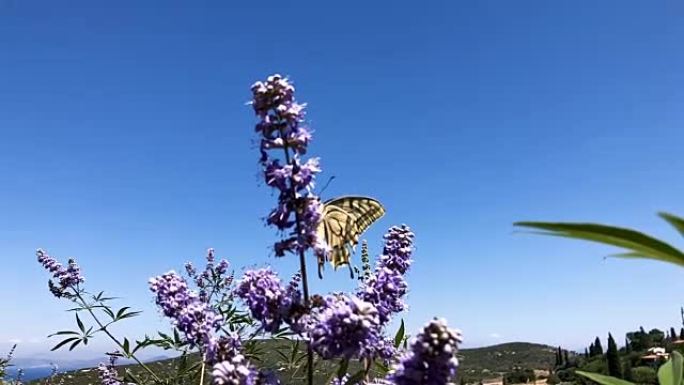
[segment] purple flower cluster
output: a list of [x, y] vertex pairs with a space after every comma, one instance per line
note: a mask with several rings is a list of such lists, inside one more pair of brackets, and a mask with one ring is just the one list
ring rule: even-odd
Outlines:
[[350, 377], [348, 374], [345, 374], [341, 377], [336, 377], [331, 380], [330, 385], [346, 385]]
[[67, 290], [72, 289], [77, 290], [78, 283], [83, 283], [85, 280], [80, 271], [80, 268], [77, 264], [74, 259], [69, 259], [68, 264], [66, 268], [60, 263], [40, 248], [36, 252], [38, 262], [47, 270], [52, 273], [55, 281], [51, 280], [48, 282], [51, 293], [59, 298], [67, 295]]
[[255, 382], [256, 372], [243, 355], [239, 354], [218, 363], [213, 366], [212, 377], [214, 385], [243, 385], [252, 384]]
[[123, 385], [117, 378], [118, 374], [115, 368], [116, 356], [110, 356], [110, 360], [109, 364], [101, 363], [98, 367], [98, 376], [102, 385]]
[[205, 361], [210, 364], [215, 364], [224, 361], [230, 360], [241, 352], [242, 344], [240, 337], [237, 332], [232, 332], [227, 335], [220, 336], [216, 342], [216, 343], [209, 346], [212, 350], [207, 352], [206, 355]]
[[268, 268], [247, 271], [237, 285], [235, 293], [247, 306], [250, 310], [252, 317], [261, 322], [263, 329], [268, 332], [276, 332], [285, 322], [295, 331], [300, 332], [303, 327], [301, 320], [303, 306], [301, 293], [298, 287], [300, 276], [296, 274], [287, 287], [283, 287], [277, 274]]
[[216, 341], [212, 334], [220, 327], [221, 317], [206, 302], [202, 301], [197, 293], [189, 289], [186, 280], [172, 271], [160, 276], [150, 279], [150, 290], [156, 294], [156, 302], [166, 316], [173, 319], [173, 324], [183, 333], [191, 346], [197, 346], [208, 352], [214, 352]]
[[420, 333], [414, 338], [408, 351], [394, 368], [386, 379], [395, 385], [444, 385], [455, 376], [458, 365], [458, 361], [455, 356], [458, 348], [458, 343], [462, 343], [462, 337], [459, 331], [448, 328], [445, 320], [435, 319], [424, 326]]
[[229, 286], [232, 282], [232, 276], [226, 276], [230, 265], [228, 261], [222, 258], [217, 265], [215, 262], [215, 256], [214, 249], [211, 248], [207, 250], [206, 265], [204, 269], [200, 274], [190, 261], [185, 264], [185, 269], [188, 276], [193, 280], [195, 284], [201, 291], [206, 292], [206, 290], [219, 291], [223, 288]]
[[238, 354], [228, 359], [218, 363], [213, 366], [212, 375], [212, 385], [279, 385], [280, 383], [276, 376], [269, 373], [261, 372], [255, 369], [246, 359], [243, 355]]
[[309, 332], [310, 344], [315, 352], [325, 359], [340, 357], [350, 358], [363, 356], [368, 350], [379, 344], [381, 340], [380, 335], [379, 320], [376, 308], [371, 304], [353, 296], [339, 294], [327, 296], [324, 300], [324, 305], [315, 309], [315, 319]]
[[[313, 194], [315, 175], [321, 171], [317, 157], [303, 162], [301, 158], [306, 152], [312, 137], [310, 131], [303, 125], [305, 105], [297, 103], [294, 97], [295, 89], [288, 79], [278, 75], [271, 75], [265, 82], [259, 81], [252, 86], [252, 106], [259, 120], [255, 127], [256, 131], [261, 135], [260, 148], [261, 155], [260, 162], [263, 166], [265, 183], [279, 191], [278, 204], [267, 217], [267, 223], [283, 231], [289, 230], [289, 237], [279, 241], [273, 246], [276, 256], [283, 256], [287, 252], [300, 253], [312, 248], [319, 258], [325, 257], [327, 250], [326, 244], [317, 238], [316, 230], [321, 219], [323, 206], [318, 197]], [[275, 158], [268, 155], [271, 150], [282, 150], [283, 158]]]
[[385, 242], [384, 249], [376, 264], [375, 270], [363, 282], [357, 295], [362, 299], [376, 306], [381, 324], [385, 324], [389, 322], [393, 314], [403, 311], [406, 306], [403, 299], [409, 289], [404, 276], [410, 266], [413, 247], [413, 241], [414, 235], [407, 225], [391, 227], [384, 236]]

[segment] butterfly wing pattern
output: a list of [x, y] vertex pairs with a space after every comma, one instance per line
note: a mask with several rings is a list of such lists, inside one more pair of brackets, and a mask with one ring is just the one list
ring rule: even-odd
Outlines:
[[[318, 228], [318, 236], [325, 240], [330, 249], [328, 259], [334, 268], [350, 263], [351, 254], [354, 252], [360, 236], [372, 224], [386, 213], [381, 203], [373, 198], [357, 196], [347, 196], [324, 201], [324, 211], [322, 220]], [[319, 274], [322, 267], [325, 261], [319, 261]]]

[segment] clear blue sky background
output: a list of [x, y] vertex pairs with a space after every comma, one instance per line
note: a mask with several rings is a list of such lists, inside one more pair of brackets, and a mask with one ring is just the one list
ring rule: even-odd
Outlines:
[[[299, 100], [308, 102], [310, 123], [316, 131], [311, 153], [321, 157], [326, 177], [337, 176], [324, 195], [367, 194], [383, 200], [389, 212], [367, 235], [374, 253], [380, 252], [381, 234], [391, 224], [406, 223], [415, 228], [417, 243], [406, 321], [412, 331], [437, 314], [464, 331], [468, 347], [522, 339], [581, 349], [597, 335], [620, 334], [642, 325], [647, 328], [678, 326], [684, 283], [682, 269], [656, 263], [600, 259], [613, 249], [564, 240], [516, 234], [511, 224], [518, 220], [591, 220], [636, 227], [683, 245], [681, 238], [653, 215], [658, 209], [683, 214], [684, 72], [684, 8], [680, 1], [523, 1], [365, 2], [74, 1], [67, 3], [0, 0], [0, 259], [5, 272], [0, 283], [0, 349], [21, 339], [20, 356], [47, 351], [46, 334], [72, 325], [65, 303], [52, 299], [46, 288], [46, 275], [35, 262], [34, 251], [39, 246], [62, 258], [77, 256], [92, 290], [106, 290], [146, 313], [130, 323], [125, 332], [134, 335], [168, 326], [155, 310], [146, 284], [148, 277], [179, 267], [189, 258], [199, 262], [209, 246], [236, 266], [271, 264], [288, 275], [294, 271], [294, 259], [276, 260], [267, 250], [276, 234], [261, 221], [276, 199], [259, 181], [252, 112], [247, 105], [250, 83], [276, 71], [290, 76], [297, 83]], [[351, 289], [346, 272], [327, 273], [324, 281], [312, 280], [315, 291]], [[103, 340], [93, 351], [108, 348]]]

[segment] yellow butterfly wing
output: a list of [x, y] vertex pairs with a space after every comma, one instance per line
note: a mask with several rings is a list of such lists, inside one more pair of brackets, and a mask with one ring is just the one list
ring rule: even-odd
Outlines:
[[[385, 210], [381, 203], [373, 198], [353, 196], [332, 199], [324, 203], [324, 210], [323, 217], [318, 229], [318, 236], [324, 238], [330, 250], [328, 258], [334, 268], [350, 263], [350, 259], [361, 234], [373, 223], [384, 215]], [[319, 261], [319, 268], [323, 261]]]

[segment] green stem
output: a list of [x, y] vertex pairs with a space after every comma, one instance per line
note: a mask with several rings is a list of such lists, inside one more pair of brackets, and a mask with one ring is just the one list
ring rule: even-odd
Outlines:
[[[125, 350], [123, 344], [114, 336], [111, 333], [104, 324], [103, 324], [92, 310], [91, 306], [89, 306], [78, 291], [76, 291], [76, 296], [81, 302], [81, 306], [86, 309], [94, 320], [105, 334], [117, 345], [124, 351]], [[163, 382], [157, 375], [154, 371], [153, 371], [141, 361], [133, 354], [126, 353], [128, 358], [132, 358], [135, 362], [150, 374], [158, 384]]]
[[[305, 255], [304, 251], [300, 250], [299, 254], [300, 270], [302, 277], [302, 287], [304, 304], [307, 309], [310, 307], [310, 302]], [[314, 353], [311, 344], [307, 343], [307, 385], [313, 385], [313, 369]], [[291, 161], [287, 140], [281, 129], [280, 134], [284, 142], [283, 151], [284, 149], [286, 163], [290, 165]], [[296, 234], [298, 237], [301, 233], [301, 216], [300, 211], [296, 208], [295, 213]], [[290, 179], [290, 186], [292, 190], [292, 195], [293, 203], [297, 201], [296, 193], [294, 190], [294, 181]]]

